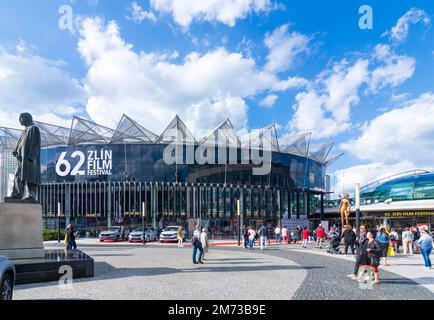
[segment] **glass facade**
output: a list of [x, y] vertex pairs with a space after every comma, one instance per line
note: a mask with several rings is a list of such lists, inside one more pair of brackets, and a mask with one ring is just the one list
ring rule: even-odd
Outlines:
[[[41, 131], [41, 185], [38, 198], [43, 207], [44, 225], [48, 229], [63, 228], [69, 223], [73, 223], [88, 236], [95, 236], [103, 229], [115, 224], [124, 224], [133, 227], [142, 223], [143, 213], [147, 224], [160, 229], [169, 224], [183, 225], [189, 233], [198, 221], [210, 229], [213, 235], [219, 237], [234, 237], [239, 225], [255, 225], [266, 222], [270, 225], [280, 224], [283, 216], [293, 219], [307, 219], [316, 212], [322, 210], [326, 168], [339, 157], [330, 153], [333, 144], [310, 146], [311, 133], [305, 133], [295, 136], [280, 147], [275, 126], [271, 125], [243, 136], [239, 137], [228, 118], [207, 136], [196, 139], [179, 117], [175, 117], [160, 135], [153, 133], [124, 114], [115, 130], [79, 117], [73, 117], [70, 128], [34, 121]], [[0, 190], [2, 198], [9, 177], [16, 169], [16, 161], [6, 149], [13, 149], [22, 133], [21, 130], [0, 127], [0, 155], [1, 183]], [[253, 170], [266, 166], [266, 175], [253, 175]], [[271, 157], [270, 162], [262, 149], [270, 150]], [[197, 151], [201, 147], [199, 154], [207, 161], [197, 160]], [[240, 215], [237, 214], [237, 198], [240, 202]], [[176, 145], [175, 149], [167, 151], [167, 146]]]
[[8, 196], [8, 191], [9, 185], [10, 175], [14, 173], [16, 169], [17, 163], [15, 158], [12, 154], [12, 150], [8, 149], [0, 149], [0, 201], [2, 201], [4, 197]]
[[[272, 152], [271, 173], [266, 175], [252, 175], [253, 164], [241, 164], [241, 149], [237, 149], [238, 164], [177, 164], [169, 165], [165, 163], [163, 155], [166, 144], [109, 144], [105, 145], [97, 144], [95, 145], [82, 145], [65, 147], [47, 148], [41, 150], [42, 179], [43, 183], [94, 181], [131, 181], [164, 182], [213, 183], [222, 183], [240, 185], [266, 185], [293, 188], [325, 189], [325, 173], [326, 169], [322, 164], [311, 159], [286, 153]], [[105, 171], [87, 170], [82, 174], [59, 175], [55, 168], [60, 158], [68, 162], [72, 171], [79, 166], [78, 171], [91, 165], [91, 169], [95, 169], [100, 164], [109, 159], [111, 166], [110, 174]], [[73, 155], [78, 152], [84, 156], [86, 161], [80, 156]], [[105, 159], [101, 159], [107, 152], [111, 155]], [[58, 171], [65, 171], [62, 165]], [[184, 160], [187, 150], [184, 148]], [[215, 162], [218, 163], [217, 152]], [[97, 158], [97, 164], [93, 163]]]
[[[145, 208], [145, 223], [160, 229], [170, 224], [183, 225], [189, 233], [197, 221], [210, 230], [215, 237], [232, 238], [237, 236], [238, 224], [255, 226], [265, 221], [269, 226], [280, 224], [283, 215], [287, 213], [289, 218], [307, 217], [319, 211], [322, 204], [321, 197], [324, 187], [325, 169], [320, 163], [292, 154], [273, 152], [270, 175], [252, 175], [253, 164], [195, 164], [167, 165], [164, 161], [163, 154], [166, 144], [96, 144], [63, 147], [45, 148], [41, 151], [42, 177], [43, 184], [40, 191], [40, 201], [43, 207], [45, 229], [55, 229], [59, 219], [62, 228], [69, 223], [73, 223], [88, 236], [95, 236], [109, 225], [124, 224], [133, 227], [142, 225], [142, 213]], [[241, 213], [237, 215], [237, 194], [239, 195]], [[241, 159], [241, 149], [237, 149], [239, 159]], [[95, 172], [95, 168], [105, 168], [100, 172]]]
[[[43, 208], [44, 225], [46, 229], [56, 229], [59, 219], [61, 228], [70, 223], [74, 223], [81, 231], [88, 232], [87, 236], [95, 236], [110, 225], [124, 224], [133, 227], [141, 226], [144, 212], [145, 224], [160, 228], [170, 225], [183, 225], [190, 233], [196, 221], [200, 221], [203, 226], [209, 228], [215, 236], [223, 238], [232, 238], [237, 236], [238, 224], [255, 226], [265, 222], [269, 225], [277, 225], [281, 223], [282, 215], [287, 213], [289, 218], [297, 219], [302, 216], [309, 218], [319, 211], [321, 206], [320, 195], [298, 190], [277, 187], [251, 186], [240, 186], [215, 184], [152, 182], [148, 183], [127, 181], [123, 182], [104, 181], [100, 182], [86, 182], [49, 183], [41, 186], [39, 198]], [[237, 215], [237, 192], [239, 192], [240, 210], [240, 216]], [[301, 201], [294, 201], [294, 199], [306, 199], [307, 202]], [[309, 206], [310, 210], [306, 212], [306, 202]], [[293, 208], [292, 213], [288, 208]]]
[[377, 202], [383, 202], [390, 198], [394, 201], [417, 200], [430, 199], [434, 199], [434, 174], [430, 173], [402, 177], [398, 179], [394, 179], [383, 183], [375, 188], [361, 192], [361, 204], [369, 204]]

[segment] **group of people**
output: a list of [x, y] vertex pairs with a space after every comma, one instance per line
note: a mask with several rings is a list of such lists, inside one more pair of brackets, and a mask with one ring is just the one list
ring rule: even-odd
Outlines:
[[[386, 226], [378, 226], [374, 231], [369, 231], [365, 225], [361, 225], [359, 231], [359, 233], [355, 240], [356, 248], [356, 260], [353, 274], [349, 275], [353, 280], [360, 281], [365, 279], [366, 274], [370, 269], [373, 284], [379, 283], [379, 274], [378, 267], [381, 263], [386, 266], [389, 265], [387, 261], [389, 246], [393, 247], [392, 241], [398, 241], [398, 234], [393, 234], [395, 230], [388, 231]], [[421, 228], [420, 232], [420, 236], [417, 241], [417, 245], [424, 260], [425, 265], [424, 268], [429, 270], [432, 266], [431, 261], [429, 256], [432, 250], [433, 243], [433, 239], [426, 228]], [[412, 231], [407, 227], [403, 233], [403, 241], [414, 241], [406, 238], [411, 236], [407, 233]], [[405, 254], [407, 252], [405, 248], [404, 250]], [[409, 243], [410, 242], [406, 242], [408, 247]]]
[[260, 243], [260, 246], [261, 250], [267, 249], [269, 236], [269, 231], [266, 225], [267, 224], [262, 224], [260, 228], [257, 230], [251, 226], [247, 228], [248, 227], [244, 227], [244, 232], [243, 236], [244, 240], [243, 245], [244, 248], [248, 248], [253, 251], [255, 240], [259, 239]]
[[[205, 260], [205, 255], [208, 251], [209, 246], [207, 229], [205, 228], [200, 229], [200, 225], [196, 225], [193, 233], [192, 240], [193, 254], [192, 256], [193, 264], [203, 264], [203, 260]], [[199, 250], [199, 257], [197, 257], [197, 253]], [[179, 236], [179, 230], [178, 232], [178, 238]]]

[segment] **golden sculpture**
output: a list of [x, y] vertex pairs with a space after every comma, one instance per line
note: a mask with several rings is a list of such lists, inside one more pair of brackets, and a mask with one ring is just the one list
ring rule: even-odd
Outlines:
[[349, 195], [348, 193], [342, 198], [339, 194], [340, 202], [338, 208], [338, 213], [340, 214], [341, 220], [341, 229], [343, 228], [344, 224], [344, 217], [347, 226], [349, 224], [348, 219], [349, 213], [350, 215], [350, 210], [351, 204], [349, 199]]

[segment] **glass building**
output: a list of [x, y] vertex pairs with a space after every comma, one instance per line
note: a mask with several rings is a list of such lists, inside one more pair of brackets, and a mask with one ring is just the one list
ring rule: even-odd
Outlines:
[[12, 152], [15, 145], [21, 134], [20, 130], [5, 128], [0, 127], [0, 201], [4, 201], [3, 200], [8, 194], [10, 183], [10, 175], [14, 173], [17, 167], [17, 163], [15, 157], [13, 157]]
[[[134, 227], [142, 224], [142, 219], [149, 225], [159, 228], [169, 225], [182, 225], [191, 233], [195, 223], [199, 222], [213, 232], [216, 237], [233, 237], [237, 235], [239, 225], [255, 225], [265, 222], [270, 226], [295, 221], [309, 221], [315, 212], [321, 212], [324, 207], [326, 167], [340, 156], [331, 154], [333, 143], [314, 146], [310, 144], [310, 134], [297, 135], [285, 145], [280, 145], [274, 124], [245, 136], [238, 137], [230, 121], [225, 121], [203, 138], [196, 139], [177, 115], [161, 135], [153, 133], [125, 114], [116, 129], [107, 128], [82, 118], [74, 117], [71, 128], [67, 128], [36, 122], [42, 134], [41, 167], [42, 184], [39, 194], [39, 200], [42, 205], [45, 228], [55, 230], [59, 221], [62, 228], [69, 223], [73, 223], [91, 237], [109, 225], [120, 224]], [[258, 169], [266, 163], [266, 151], [269, 151], [271, 164], [266, 174], [253, 174], [253, 170]], [[255, 161], [253, 154], [264, 160], [262, 164]], [[206, 158], [206, 162], [198, 158], [198, 154]], [[236, 212], [238, 199], [240, 211]]]
[[434, 199], [434, 174], [421, 170], [406, 172], [380, 180], [374, 182], [366, 186], [361, 189], [361, 204], [367, 204], [383, 202], [389, 199], [393, 201], [406, 201], [413, 200]]
[[[406, 226], [415, 226], [419, 224], [429, 225], [434, 228], [434, 174], [424, 170], [414, 170], [404, 172], [381, 179], [375, 181], [365, 186], [360, 189], [361, 221], [371, 228], [381, 224], [387, 224], [391, 227], [401, 230]], [[337, 213], [337, 208], [339, 204], [340, 200], [325, 200], [325, 216], [329, 218], [333, 216], [332, 220], [338, 223], [339, 217]], [[355, 203], [354, 198], [350, 198], [351, 210], [350, 220], [354, 225], [355, 217]]]

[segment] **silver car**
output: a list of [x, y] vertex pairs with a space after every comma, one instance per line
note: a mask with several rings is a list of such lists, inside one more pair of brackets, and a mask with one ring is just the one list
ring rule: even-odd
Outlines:
[[12, 300], [14, 283], [15, 285], [16, 274], [14, 265], [4, 256], [0, 256], [0, 287], [1, 291], [0, 300], [4, 301], [5, 300]]
[[99, 239], [102, 242], [107, 240], [112, 241], [118, 241], [128, 239], [128, 236], [130, 232], [130, 228], [124, 228], [124, 232], [122, 234], [122, 230], [120, 226], [113, 226], [108, 228], [108, 230], [100, 232]]
[[[138, 228], [130, 233], [128, 237], [129, 242], [143, 242], [143, 230], [142, 228]], [[152, 228], [145, 228], [145, 241], [148, 242], [157, 240], [157, 233], [155, 229], [151, 227]]]

